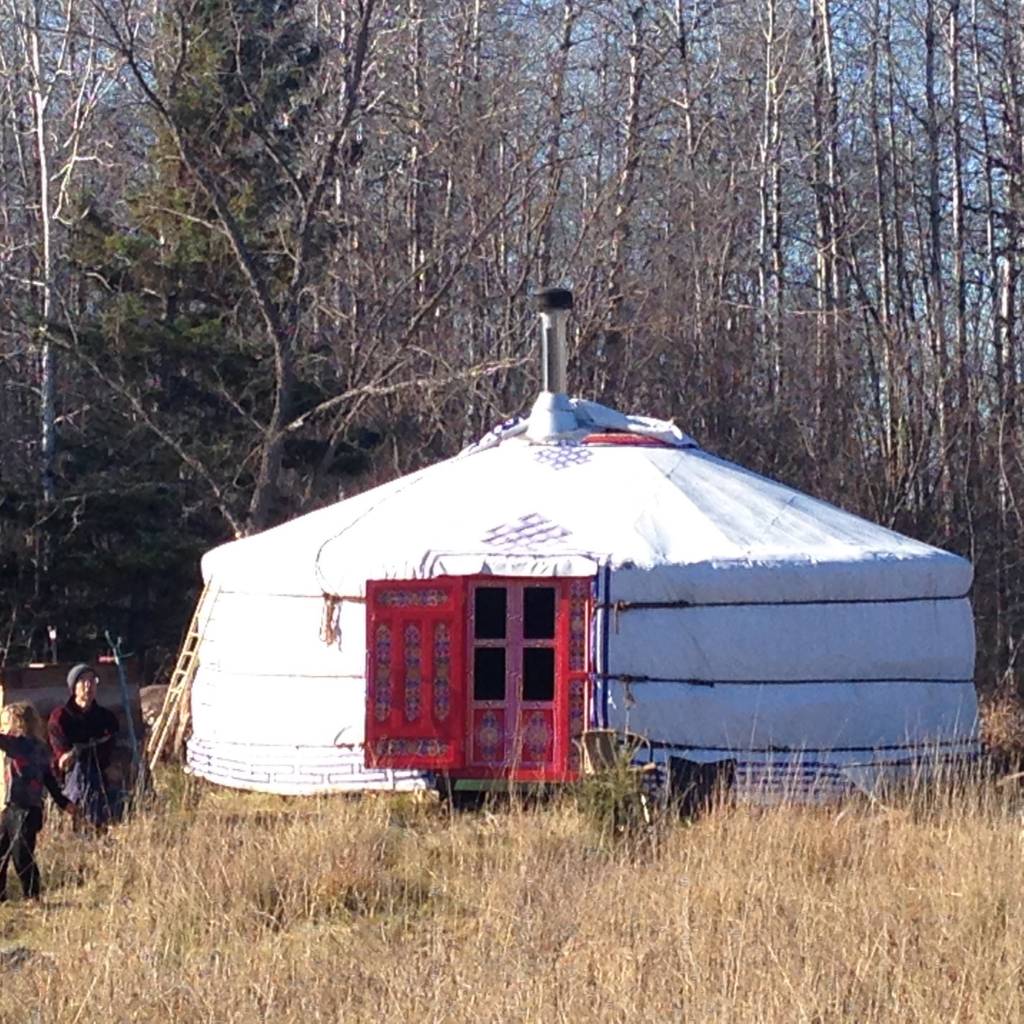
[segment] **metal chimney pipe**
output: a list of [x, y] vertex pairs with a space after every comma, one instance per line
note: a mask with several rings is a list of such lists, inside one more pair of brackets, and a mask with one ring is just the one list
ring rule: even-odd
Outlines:
[[573, 296], [571, 291], [558, 288], [546, 288], [534, 294], [534, 299], [541, 316], [542, 338], [542, 391], [564, 395], [567, 391], [567, 322], [569, 314], [573, 307]]

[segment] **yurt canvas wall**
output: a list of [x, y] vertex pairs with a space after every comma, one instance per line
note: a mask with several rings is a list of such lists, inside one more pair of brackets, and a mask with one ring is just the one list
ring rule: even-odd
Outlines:
[[214, 549], [202, 561], [207, 594], [200, 630], [203, 636], [192, 694], [192, 735], [188, 744], [188, 765], [195, 774], [225, 786], [286, 794], [352, 790], [421, 788], [426, 784], [421, 773], [366, 769], [362, 749], [365, 690], [365, 604], [360, 594], [333, 604], [325, 622], [327, 606], [315, 572], [316, 556], [324, 540], [361, 513], [364, 502], [358, 497], [302, 517], [260, 535]]

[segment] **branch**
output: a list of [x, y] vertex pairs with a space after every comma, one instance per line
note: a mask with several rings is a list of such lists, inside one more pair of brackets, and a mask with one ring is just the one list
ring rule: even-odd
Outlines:
[[520, 357], [480, 365], [442, 377], [418, 378], [387, 384], [373, 383], [352, 388], [319, 404], [291, 421], [281, 433], [288, 435], [299, 431], [312, 419], [322, 415], [353, 399], [372, 397], [383, 397], [417, 389], [446, 387], [456, 383], [474, 379], [491, 374], [516, 368], [530, 362], [532, 358]]

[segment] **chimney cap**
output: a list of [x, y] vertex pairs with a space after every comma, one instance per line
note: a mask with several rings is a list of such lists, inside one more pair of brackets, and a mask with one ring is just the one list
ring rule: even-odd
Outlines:
[[535, 292], [532, 296], [539, 311], [545, 313], [563, 310], [571, 310], [573, 306], [573, 295], [570, 290], [559, 288], [548, 288]]

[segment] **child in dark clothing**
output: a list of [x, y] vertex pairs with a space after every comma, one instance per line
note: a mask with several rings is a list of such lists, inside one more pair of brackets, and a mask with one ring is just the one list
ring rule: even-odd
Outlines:
[[3, 810], [0, 814], [0, 901], [6, 898], [7, 866], [12, 859], [25, 896], [34, 899], [39, 897], [40, 875], [34, 856], [36, 840], [43, 824], [43, 793], [44, 787], [62, 810], [73, 811], [73, 804], [63, 794], [52, 772], [50, 752], [45, 742], [38, 737], [42, 727], [38, 714], [31, 704], [17, 703], [5, 707], [0, 713], [0, 750], [6, 755], [4, 772], [5, 798]]

